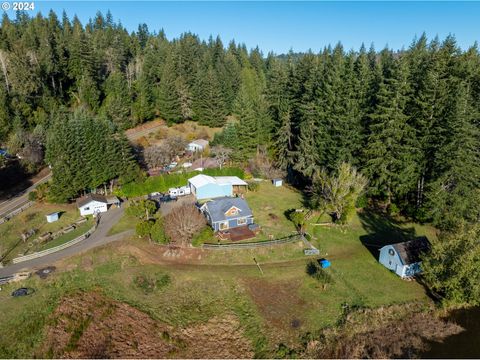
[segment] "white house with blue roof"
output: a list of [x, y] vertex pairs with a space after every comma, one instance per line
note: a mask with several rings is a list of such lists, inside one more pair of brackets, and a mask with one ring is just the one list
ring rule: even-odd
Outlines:
[[244, 199], [237, 197], [223, 197], [208, 201], [201, 207], [201, 210], [205, 216], [208, 222], [214, 231], [222, 231], [243, 226], [247, 226], [254, 223], [253, 213]]

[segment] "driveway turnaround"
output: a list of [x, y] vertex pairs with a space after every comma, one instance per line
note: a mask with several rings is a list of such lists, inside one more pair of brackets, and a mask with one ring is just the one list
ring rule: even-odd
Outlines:
[[111, 227], [119, 221], [124, 211], [124, 207], [111, 209], [107, 212], [102, 214], [99, 225], [94, 233], [89, 237], [72, 246], [54, 253], [38, 258], [0, 268], [0, 277], [9, 276], [21, 271], [31, 270], [49, 265], [55, 262], [105, 244], [121, 239], [127, 235], [134, 232], [130, 231], [107, 237], [107, 234]]

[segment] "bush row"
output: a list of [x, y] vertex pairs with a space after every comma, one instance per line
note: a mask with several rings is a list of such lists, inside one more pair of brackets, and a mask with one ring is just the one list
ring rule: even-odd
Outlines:
[[202, 172], [194, 171], [196, 172], [186, 172], [170, 174], [165, 174], [149, 177], [141, 181], [135, 181], [124, 185], [115, 191], [116, 195], [124, 197], [135, 197], [145, 195], [154, 192], [166, 192], [169, 188], [187, 185], [189, 178], [199, 174], [203, 174], [213, 176], [237, 176], [242, 179], [244, 179], [245, 175], [243, 170], [239, 168], [227, 167], [228, 168], [216, 169], [206, 169]]

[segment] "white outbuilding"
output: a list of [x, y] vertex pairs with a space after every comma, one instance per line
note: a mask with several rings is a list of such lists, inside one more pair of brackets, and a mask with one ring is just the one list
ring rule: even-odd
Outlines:
[[76, 203], [81, 215], [81, 216], [92, 215], [96, 216], [99, 213], [106, 212], [111, 205], [116, 205], [117, 207], [120, 203], [119, 199], [115, 196], [109, 197], [97, 194], [89, 194], [76, 200]]
[[203, 152], [208, 146], [210, 141], [202, 139], [198, 139], [191, 142], [187, 145], [186, 150], [192, 152]]
[[59, 218], [59, 212], [52, 212], [54, 213], [47, 214], [46, 217], [48, 223], [51, 223], [57, 221]]

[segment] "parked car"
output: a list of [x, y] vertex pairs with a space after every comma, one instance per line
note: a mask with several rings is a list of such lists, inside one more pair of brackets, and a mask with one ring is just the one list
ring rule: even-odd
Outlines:
[[178, 198], [174, 196], [168, 195], [169, 194], [165, 195], [159, 199], [160, 202], [164, 202], [177, 201]]

